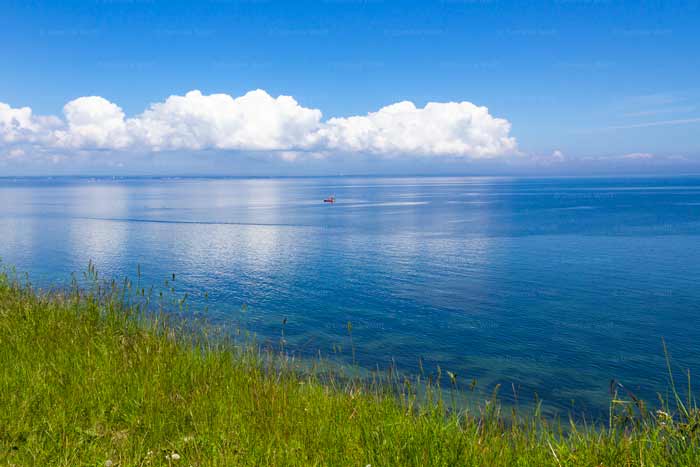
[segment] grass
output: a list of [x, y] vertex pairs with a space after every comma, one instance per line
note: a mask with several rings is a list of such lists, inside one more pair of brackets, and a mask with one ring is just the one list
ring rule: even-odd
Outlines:
[[39, 293], [10, 274], [0, 274], [0, 464], [23, 466], [231, 466], [238, 465], [441, 466], [700, 466], [699, 414], [692, 400], [682, 399], [673, 385], [670, 403], [660, 401], [660, 411], [647, 410], [645, 404], [621, 390], [613, 396], [609, 419], [599, 425], [548, 420], [535, 413], [520, 414], [504, 410], [494, 399], [467, 410], [450, 410], [449, 396], [445, 402], [436, 387], [418, 394], [406, 381], [386, 386], [339, 379], [317, 371], [300, 372], [298, 365], [280, 353], [266, 352], [253, 345], [236, 345], [224, 337], [212, 337], [158, 314], [147, 314], [115, 284], [51, 293]]

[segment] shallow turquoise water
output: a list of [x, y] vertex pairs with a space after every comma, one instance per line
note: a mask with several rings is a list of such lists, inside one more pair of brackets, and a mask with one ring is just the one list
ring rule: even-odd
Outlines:
[[[82, 272], [92, 259], [103, 276], [134, 277], [140, 264], [144, 282], [159, 285], [174, 272], [179, 293], [187, 292], [194, 307], [209, 306], [211, 319], [228, 326], [241, 321], [265, 340], [278, 342], [284, 317], [291, 348], [306, 354], [331, 353], [337, 344], [344, 348], [339, 358], [350, 359], [346, 323], [351, 320], [358, 361], [366, 367], [387, 367], [393, 359], [405, 372], [418, 371], [418, 358], [430, 372], [438, 366], [456, 372], [465, 385], [475, 376], [485, 389], [501, 382], [507, 399], [514, 383], [522, 400], [531, 400], [536, 392], [550, 407], [564, 409], [575, 399], [577, 407], [594, 412], [606, 409], [610, 379], [616, 379], [647, 399], [667, 387], [661, 341], [665, 337], [678, 370], [700, 370], [700, 286], [700, 178], [573, 178], [539, 179], [483, 178], [337, 178], [281, 179], [0, 179], [0, 258], [31, 275], [33, 282], [44, 287], [69, 283], [71, 272]], [[338, 202], [324, 205], [322, 199], [334, 193]]]

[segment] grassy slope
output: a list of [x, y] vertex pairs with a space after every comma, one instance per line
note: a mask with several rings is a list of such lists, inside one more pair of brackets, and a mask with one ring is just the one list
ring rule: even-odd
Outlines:
[[[495, 404], [476, 410], [469, 416], [447, 416], [440, 403], [409, 409], [410, 402], [360, 391], [353, 384], [337, 385], [322, 384], [314, 377], [298, 377], [295, 372], [269, 366], [255, 350], [239, 350], [226, 343], [212, 344], [199, 340], [199, 351], [193, 349], [194, 336], [157, 321], [144, 319], [134, 310], [122, 305], [120, 299], [97, 299], [91, 294], [42, 296], [0, 275], [0, 465], [121, 465], [352, 465], [356, 466], [437, 465], [534, 466], [700, 465], [700, 449], [694, 429], [694, 411], [680, 422], [648, 415], [632, 423], [621, 416], [615, 427], [574, 431], [565, 437], [535, 418], [514, 428], [502, 419]], [[176, 452], [180, 459], [167, 458]]]

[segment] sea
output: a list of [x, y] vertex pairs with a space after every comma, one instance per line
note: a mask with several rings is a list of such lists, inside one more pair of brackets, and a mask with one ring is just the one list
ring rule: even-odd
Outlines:
[[[664, 342], [677, 387], [697, 386], [700, 353], [700, 176], [670, 177], [560, 178], [448, 177], [166, 178], [104, 178], [58, 177], [0, 178], [0, 255], [2, 266], [28, 276], [37, 289], [65, 288], [92, 263], [103, 277], [120, 281], [127, 277], [158, 289], [175, 288], [175, 294], [221, 329], [244, 327], [262, 345], [284, 342], [286, 352], [309, 358], [319, 355], [339, 363], [369, 370], [394, 368], [406, 375], [456, 373], [459, 388], [477, 381], [477, 396], [486, 398], [497, 386], [506, 404], [539, 401], [549, 410], [560, 413], [574, 410], [598, 415], [607, 413], [613, 388], [652, 401], [670, 389]], [[333, 195], [335, 203], [322, 201]]]

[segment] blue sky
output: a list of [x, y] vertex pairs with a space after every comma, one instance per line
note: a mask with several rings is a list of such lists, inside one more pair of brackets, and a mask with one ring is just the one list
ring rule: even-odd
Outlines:
[[[365, 0], [287, 1], [218, 0], [194, 2], [121, 0], [71, 1], [9, 1], [1, 5], [0, 40], [4, 47], [0, 64], [0, 103], [4, 103], [15, 133], [0, 140], [0, 174], [45, 173], [216, 173], [248, 174], [383, 173], [544, 173], [697, 172], [700, 168], [700, 73], [700, 3], [695, 1], [649, 1], [571, 0], [516, 2], [492, 0], [393, 1]], [[510, 127], [493, 130], [491, 120], [476, 129], [500, 141], [485, 148], [471, 136], [448, 142], [427, 134], [412, 145], [397, 140], [381, 146], [375, 139], [354, 144], [349, 120], [309, 143], [276, 135], [273, 142], [257, 145], [256, 134], [246, 136], [246, 143], [221, 142], [229, 133], [169, 148], [130, 135], [128, 143], [116, 143], [112, 132], [107, 140], [81, 134], [80, 140], [55, 127], [73, 125], [63, 106], [81, 96], [100, 96], [106, 101], [82, 102], [81, 115], [100, 113], [108, 101], [122, 109], [125, 119], [139, 115], [152, 104], [198, 89], [204, 95], [227, 94], [235, 98], [260, 88], [272, 97], [291, 95], [300, 108], [320, 110], [319, 126], [332, 117], [366, 116], [396, 102], [411, 101], [420, 110], [428, 103], [470, 103], [488, 108], [488, 118], [506, 120]], [[453, 110], [443, 107], [437, 113], [414, 114], [418, 126], [430, 126], [444, 115], [445, 134], [454, 134], [472, 109]], [[64, 138], [44, 137], [48, 126], [31, 121], [19, 132], [15, 109], [30, 107], [34, 116], [53, 116], [62, 122], [51, 123]], [[405, 121], [389, 122], [370, 122], [377, 133], [405, 140], [405, 134], [391, 130]], [[216, 117], [198, 123], [217, 121], [235, 105], [224, 103]], [[188, 111], [195, 112], [209, 101], [192, 101]], [[175, 128], [170, 115], [163, 118]]]

